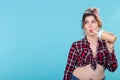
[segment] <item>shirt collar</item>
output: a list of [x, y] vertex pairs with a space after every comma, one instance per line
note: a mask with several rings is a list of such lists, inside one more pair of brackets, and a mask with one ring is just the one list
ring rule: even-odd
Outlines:
[[[87, 44], [85, 45], [90, 45], [89, 41], [87, 40], [87, 36], [85, 36], [83, 40], [84, 42], [85, 43]], [[100, 44], [102, 43], [102, 40], [98, 39], [97, 43]]]
[[86, 45], [90, 45], [90, 44], [87, 39], [87, 36], [85, 36], [84, 39], [84, 43], [86, 43]]

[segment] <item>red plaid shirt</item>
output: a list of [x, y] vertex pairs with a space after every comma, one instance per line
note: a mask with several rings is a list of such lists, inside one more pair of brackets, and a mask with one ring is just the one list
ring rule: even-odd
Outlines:
[[64, 74], [64, 76], [63, 80], [70, 80], [71, 76], [72, 73], [75, 68], [78, 67], [87, 66], [85, 65], [91, 64], [91, 67], [94, 71], [96, 68], [96, 64], [99, 64], [103, 66], [105, 70], [107, 68], [108, 70], [113, 72], [114, 71], [115, 71], [118, 65], [117, 61], [114, 51], [114, 49], [112, 53], [109, 53], [108, 49], [107, 49], [105, 41], [101, 40], [98, 40], [98, 44], [99, 44], [97, 48], [97, 56], [95, 59], [93, 56], [92, 51], [90, 47], [90, 43], [88, 41], [86, 37], [82, 39], [82, 40], [74, 42], [71, 47], [69, 53], [67, 62], [66, 67]]

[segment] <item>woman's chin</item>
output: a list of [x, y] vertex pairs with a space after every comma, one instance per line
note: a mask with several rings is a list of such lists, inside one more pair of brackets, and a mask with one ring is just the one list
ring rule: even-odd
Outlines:
[[92, 36], [96, 36], [96, 34], [94, 33], [90, 33], [87, 35]]

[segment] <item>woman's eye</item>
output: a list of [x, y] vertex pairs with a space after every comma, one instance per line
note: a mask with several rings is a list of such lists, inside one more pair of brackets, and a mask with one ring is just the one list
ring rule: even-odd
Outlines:
[[85, 21], [84, 24], [87, 24], [89, 22]]
[[92, 21], [92, 23], [96, 23], [96, 21]]

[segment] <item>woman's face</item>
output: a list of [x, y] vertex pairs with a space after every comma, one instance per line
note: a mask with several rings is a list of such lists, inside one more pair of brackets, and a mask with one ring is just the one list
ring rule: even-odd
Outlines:
[[83, 28], [85, 32], [85, 36], [86, 35], [92, 36], [96, 34], [97, 33], [92, 32], [94, 31], [98, 32], [100, 28], [98, 25], [98, 23], [95, 19], [94, 16], [87, 16], [85, 19], [84, 23]]

